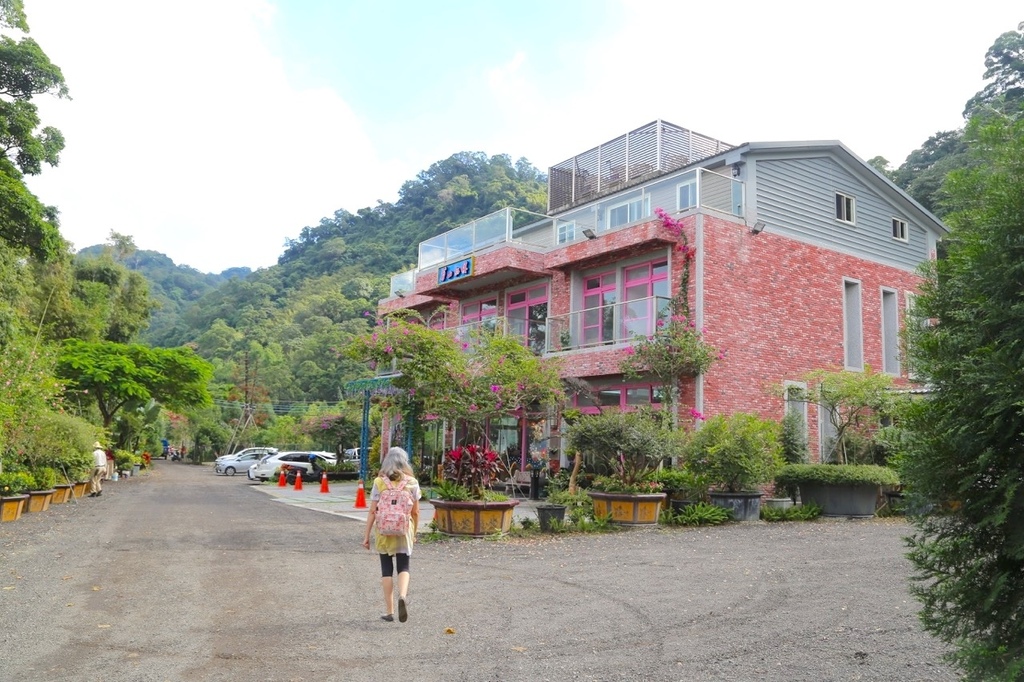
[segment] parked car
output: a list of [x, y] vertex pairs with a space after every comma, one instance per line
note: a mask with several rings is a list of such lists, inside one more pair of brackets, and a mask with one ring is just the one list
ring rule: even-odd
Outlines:
[[250, 452], [244, 452], [237, 455], [232, 455], [225, 459], [218, 459], [215, 464], [215, 473], [232, 476], [237, 472], [247, 471], [252, 465], [258, 462], [261, 458], [270, 453]]
[[258, 480], [263, 481], [268, 480], [274, 475], [274, 471], [283, 465], [293, 468], [311, 469], [309, 458], [311, 454], [319, 458], [321, 467], [335, 464], [337, 460], [334, 453], [306, 451], [291, 451], [270, 455], [266, 455], [247, 470], [247, 475], [250, 480]]
[[344, 450], [344, 460], [356, 462], [358, 463], [360, 460], [360, 448], [352, 448]]
[[243, 455], [247, 455], [251, 453], [257, 455], [256, 460], [257, 460], [264, 455], [271, 454], [277, 454], [278, 448], [259, 446], [261, 447], [250, 447], [231, 454], [228, 454], [217, 457], [216, 462], [219, 462], [238, 458]]

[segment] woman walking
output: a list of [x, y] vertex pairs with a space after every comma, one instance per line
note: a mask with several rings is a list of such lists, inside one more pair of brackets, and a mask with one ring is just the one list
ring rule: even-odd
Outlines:
[[383, 458], [379, 475], [373, 481], [363, 547], [370, 549], [371, 532], [376, 522], [375, 547], [380, 556], [385, 614], [380, 618], [389, 622], [394, 620], [395, 574], [397, 569], [398, 614], [400, 622], [406, 622], [408, 617], [407, 593], [409, 582], [409, 564], [418, 524], [420, 488], [410, 465], [408, 455], [402, 448], [392, 447]]

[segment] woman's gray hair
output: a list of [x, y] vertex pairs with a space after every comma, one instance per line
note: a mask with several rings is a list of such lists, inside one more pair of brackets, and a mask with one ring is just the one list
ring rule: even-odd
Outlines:
[[413, 477], [414, 473], [409, 462], [409, 457], [405, 450], [399, 447], [391, 447], [381, 462], [380, 476], [396, 481], [403, 473]]

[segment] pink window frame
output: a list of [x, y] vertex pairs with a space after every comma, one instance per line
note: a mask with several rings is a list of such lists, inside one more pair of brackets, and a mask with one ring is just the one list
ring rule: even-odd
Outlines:
[[[636, 317], [629, 317], [629, 302], [640, 299], [627, 299], [628, 291], [633, 286], [646, 285], [646, 296], [640, 297], [649, 299], [654, 296], [654, 286], [656, 282], [668, 281], [668, 258], [658, 258], [647, 262], [623, 268], [621, 296], [622, 306], [622, 338], [629, 339], [631, 331], [635, 331], [639, 321], [646, 337], [655, 333], [656, 302], [649, 300], [644, 316]], [[635, 279], [629, 279], [629, 273], [646, 267], [646, 276]], [[655, 267], [659, 265], [664, 265], [664, 272], [655, 275]]]
[[[528, 345], [529, 333], [529, 324], [530, 320], [529, 309], [532, 305], [549, 304], [549, 292], [547, 284], [542, 284], [510, 291], [506, 297], [506, 318], [511, 326], [512, 315], [512, 311], [524, 308], [527, 310], [526, 319], [526, 328], [522, 334], [517, 335], [522, 337], [523, 343]], [[524, 301], [520, 303], [512, 303], [512, 297], [521, 293], [526, 295]], [[530, 299], [530, 291], [543, 288], [543, 295], [535, 298]]]
[[[598, 323], [590, 325], [586, 324], [586, 311], [591, 309], [587, 307], [586, 300], [588, 296], [600, 294], [601, 301], [600, 308], [610, 305], [614, 306], [618, 302], [609, 304], [604, 304], [604, 293], [611, 291], [619, 294], [619, 278], [616, 271], [612, 270], [584, 277], [583, 284], [583, 309], [581, 313], [580, 326], [581, 341], [586, 345], [608, 343], [614, 341], [614, 338], [604, 338], [604, 323], [603, 310], [598, 313]], [[595, 328], [598, 330], [597, 339], [593, 341], [587, 341], [587, 330]], [[587, 289], [587, 282], [598, 279], [598, 287], [594, 289]], [[610, 275], [615, 277], [615, 283], [608, 285], [603, 283], [604, 278]]]

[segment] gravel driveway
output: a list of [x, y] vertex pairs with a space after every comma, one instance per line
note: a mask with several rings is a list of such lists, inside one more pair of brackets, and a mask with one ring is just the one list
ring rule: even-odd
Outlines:
[[921, 630], [907, 586], [909, 570], [901, 540], [910, 528], [900, 520], [731, 525], [712, 529], [661, 528], [605, 534], [419, 544], [414, 554], [409, 623], [381, 623], [378, 561], [360, 547], [361, 523], [280, 503], [242, 479], [215, 476], [210, 468], [159, 461], [153, 474], [108, 484], [102, 498], [80, 500], [0, 526], [0, 678], [24, 680], [346, 680], [363, 679], [446, 680], [625, 680], [934, 681], [958, 679], [940, 659], [945, 647]]

